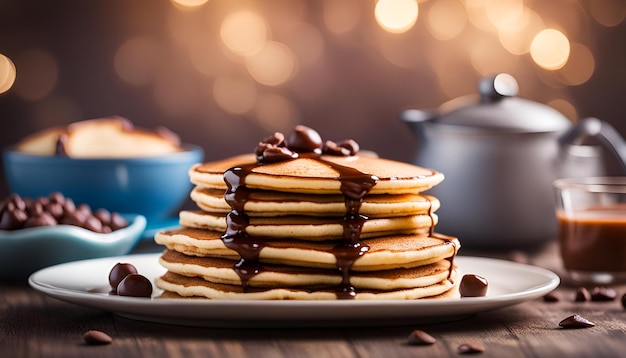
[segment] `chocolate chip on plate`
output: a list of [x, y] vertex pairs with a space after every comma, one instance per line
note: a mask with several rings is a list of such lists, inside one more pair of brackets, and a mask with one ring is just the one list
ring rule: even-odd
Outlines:
[[595, 326], [595, 323], [594, 323], [579, 315], [575, 314], [566, 318], [559, 322], [559, 326], [565, 329], [570, 329], [587, 328]]
[[468, 341], [458, 346], [457, 350], [459, 354], [474, 354], [481, 353], [485, 351], [485, 348], [483, 344], [477, 341]]
[[109, 344], [112, 342], [112, 338], [107, 334], [104, 332], [97, 330], [90, 330], [85, 333], [84, 332], [83, 338], [85, 342], [86, 343], [90, 345], [102, 345]]
[[463, 276], [459, 285], [459, 290], [461, 297], [476, 297], [485, 296], [487, 292], [488, 288], [488, 284], [487, 280], [483, 277], [478, 275], [472, 274], [467, 274]]
[[421, 330], [414, 330], [408, 337], [407, 343], [410, 345], [430, 345], [434, 344], [438, 340], [426, 332]]
[[117, 292], [117, 288], [121, 281], [127, 276], [131, 274], [137, 274], [138, 272], [135, 266], [129, 263], [118, 263], [114, 265], [109, 274], [109, 283], [113, 291], [113, 292]]
[[117, 287], [117, 294], [120, 296], [143, 297], [151, 297], [153, 288], [151, 283], [149, 279], [142, 275], [138, 274], [129, 274], [121, 281]]

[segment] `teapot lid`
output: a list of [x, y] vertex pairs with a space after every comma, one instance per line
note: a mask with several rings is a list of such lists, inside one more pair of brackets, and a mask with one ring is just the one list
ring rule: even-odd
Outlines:
[[551, 107], [540, 103], [517, 97], [518, 85], [514, 77], [508, 74], [503, 73], [498, 75], [483, 78], [479, 83], [478, 87], [479, 99], [474, 96], [467, 96], [455, 99], [445, 103], [438, 109], [438, 114], [434, 121], [440, 124], [459, 126], [470, 128], [508, 132], [547, 132], [560, 131], [569, 127], [571, 123], [563, 114]]

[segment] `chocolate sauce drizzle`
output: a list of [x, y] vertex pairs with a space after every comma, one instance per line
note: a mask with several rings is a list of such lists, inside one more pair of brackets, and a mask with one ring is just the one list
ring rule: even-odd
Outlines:
[[[241, 279], [243, 290], [247, 293], [249, 280], [264, 269], [258, 260], [260, 252], [266, 245], [264, 238], [251, 236], [246, 231], [250, 219], [243, 209], [251, 191], [245, 186], [245, 180], [256, 168], [272, 162], [293, 160], [297, 158], [310, 158], [329, 166], [337, 172], [341, 183], [340, 190], [343, 194], [346, 211], [341, 221], [343, 228], [342, 239], [337, 242], [332, 251], [336, 259], [336, 266], [342, 277], [341, 283], [335, 288], [338, 299], [353, 299], [357, 294], [350, 281], [350, 272], [355, 261], [369, 250], [369, 246], [360, 240], [361, 229], [369, 218], [359, 213], [363, 199], [380, 179], [373, 175], [363, 173], [353, 168], [337, 164], [322, 158], [322, 153], [335, 155], [337, 145], [331, 142], [331, 148], [327, 151], [328, 143], [321, 147], [316, 136], [304, 138], [312, 130], [298, 125], [295, 134], [300, 137], [290, 137], [292, 141], [298, 140], [298, 148], [305, 151], [296, 153], [286, 146], [284, 136], [279, 132], [261, 142], [257, 150], [257, 162], [245, 164], [228, 169], [224, 174], [224, 180], [227, 186], [224, 198], [232, 210], [227, 216], [227, 228], [222, 237], [225, 246], [239, 253], [240, 260], [234, 265], [234, 269]], [[353, 156], [358, 149], [358, 145], [352, 141], [338, 144], [351, 149], [343, 152]], [[432, 218], [432, 203], [428, 212]], [[430, 235], [434, 235], [432, 225]], [[445, 238], [446, 242], [454, 242]]]

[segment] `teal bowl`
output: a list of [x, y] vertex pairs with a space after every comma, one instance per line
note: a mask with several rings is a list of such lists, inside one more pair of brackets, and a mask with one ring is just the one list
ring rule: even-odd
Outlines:
[[109, 233], [97, 233], [77, 226], [67, 225], [46, 226], [29, 228], [11, 231], [0, 230], [0, 281], [25, 281], [30, 274], [42, 268], [61, 263], [79, 260], [124, 255], [128, 254], [139, 241], [146, 226], [146, 218], [141, 215], [124, 214], [123, 216], [128, 222], [128, 226]]
[[192, 186], [189, 180], [188, 171], [192, 165], [203, 161], [203, 151], [199, 146], [185, 145], [182, 151], [170, 154], [152, 157], [130, 158], [99, 158], [93, 159], [71, 158], [64, 156], [46, 156], [25, 154], [9, 149], [4, 151], [3, 156], [4, 170], [8, 186], [12, 192], [24, 197], [34, 198], [48, 195], [53, 192], [60, 192], [78, 204], [86, 203], [93, 209], [101, 208], [121, 213], [137, 213], [146, 217], [150, 227], [177, 217], [176, 212], [187, 200]]

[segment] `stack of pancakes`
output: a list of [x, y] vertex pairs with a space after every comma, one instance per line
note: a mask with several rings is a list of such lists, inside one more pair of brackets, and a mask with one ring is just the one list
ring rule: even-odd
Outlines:
[[453, 260], [460, 246], [456, 238], [434, 233], [437, 217], [435, 213], [440, 204], [437, 198], [421, 193], [444, 180], [441, 173], [404, 163], [343, 151], [331, 151], [320, 145], [296, 152], [283, 143], [267, 139], [259, 145], [281, 155], [268, 155], [258, 148], [256, 154], [242, 155], [215, 162], [199, 164], [190, 169], [190, 178], [195, 187], [190, 195], [199, 209], [180, 211], [181, 228], [160, 232], [154, 237], [156, 242], [167, 247], [159, 261], [168, 271], [156, 280], [157, 287], [163, 289], [166, 297], [204, 297], [214, 299], [411, 299], [448, 296], [456, 294], [456, 271]]

